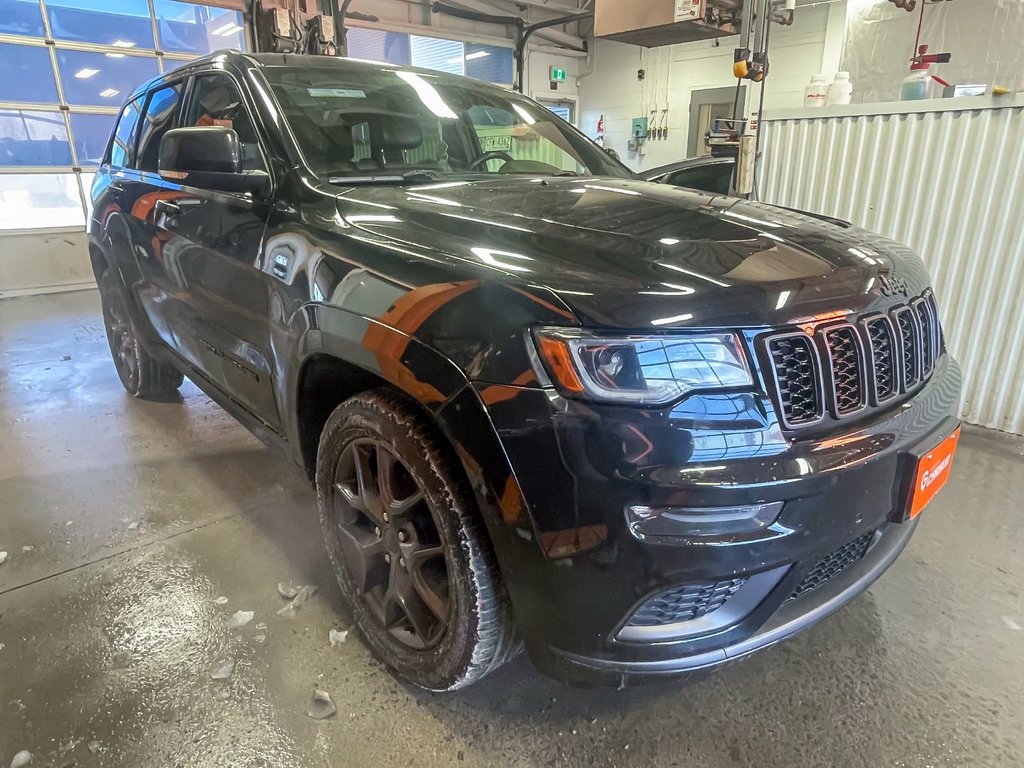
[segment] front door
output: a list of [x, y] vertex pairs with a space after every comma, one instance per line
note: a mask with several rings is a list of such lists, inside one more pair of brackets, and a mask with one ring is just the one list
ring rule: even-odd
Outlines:
[[[274, 431], [280, 432], [280, 414], [274, 393], [272, 355], [269, 334], [269, 284], [259, 266], [261, 243], [268, 213], [268, 204], [249, 195], [174, 185], [176, 196], [159, 203], [154, 225], [164, 238], [163, 261], [168, 276], [181, 287], [177, 334], [191, 361], [209, 381]], [[220, 70], [194, 76], [179, 125], [184, 126], [222, 125], [236, 130], [242, 146], [244, 170], [267, 170], [267, 165], [252, 117], [233, 78]]]

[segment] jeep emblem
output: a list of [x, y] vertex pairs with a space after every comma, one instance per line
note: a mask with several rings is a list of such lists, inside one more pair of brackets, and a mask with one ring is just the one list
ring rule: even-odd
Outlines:
[[909, 295], [908, 287], [905, 280], [892, 274], [886, 274], [884, 273], [879, 276], [880, 289], [882, 294], [888, 296], [895, 296], [896, 294]]

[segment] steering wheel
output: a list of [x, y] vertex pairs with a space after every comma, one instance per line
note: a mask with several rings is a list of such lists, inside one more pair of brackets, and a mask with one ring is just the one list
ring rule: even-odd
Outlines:
[[473, 170], [485, 163], [491, 160], [498, 159], [503, 159], [507, 162], [515, 162], [514, 158], [507, 152], [502, 150], [495, 150], [485, 152], [481, 154], [469, 163], [467, 170]]

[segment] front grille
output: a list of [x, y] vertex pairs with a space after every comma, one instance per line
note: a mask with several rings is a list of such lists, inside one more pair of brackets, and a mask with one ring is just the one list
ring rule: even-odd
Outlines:
[[685, 584], [660, 594], [646, 601], [633, 615], [628, 622], [628, 626], [644, 627], [653, 627], [695, 620], [720, 608], [745, 584], [746, 578], [735, 578], [727, 581]]
[[932, 316], [927, 302], [920, 300], [915, 303], [918, 321], [918, 326], [921, 337], [921, 368], [922, 376], [927, 376], [934, 367], [934, 356], [935, 352], [933, 344], [934, 337]]
[[794, 427], [816, 422], [822, 416], [818, 362], [811, 338], [798, 334], [772, 338], [768, 343], [768, 348], [774, 370], [785, 426]]
[[869, 405], [879, 406], [901, 394], [909, 393], [931, 375], [943, 347], [941, 330], [933, 296], [929, 293], [909, 303], [897, 306], [887, 315], [868, 315], [852, 323], [822, 325], [813, 337], [806, 332], [790, 332], [764, 337], [762, 341], [782, 425], [789, 430], [810, 426], [823, 419], [826, 404], [834, 419], [849, 418]]
[[893, 313], [899, 330], [902, 353], [903, 381], [904, 389], [908, 390], [916, 384], [919, 378], [920, 338], [915, 320], [913, 311], [908, 307], [903, 307]]
[[898, 392], [896, 346], [895, 335], [890, 321], [882, 316], [865, 322], [871, 354], [875, 403], [882, 403]]
[[824, 331], [823, 336], [829, 355], [833, 401], [836, 416], [848, 415], [857, 411], [866, 404], [866, 395], [863, 380], [863, 370], [864, 362], [857, 333], [853, 326], [842, 326]]
[[787, 601], [796, 599], [822, 586], [862, 559], [867, 552], [874, 534], [873, 532], [864, 535], [840, 547], [827, 555], [814, 566], [797, 586]]

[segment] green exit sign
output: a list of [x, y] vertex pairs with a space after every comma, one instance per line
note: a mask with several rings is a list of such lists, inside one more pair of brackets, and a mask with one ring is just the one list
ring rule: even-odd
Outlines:
[[550, 81], [555, 82], [564, 82], [567, 78], [567, 74], [566, 69], [552, 66], [550, 69]]

